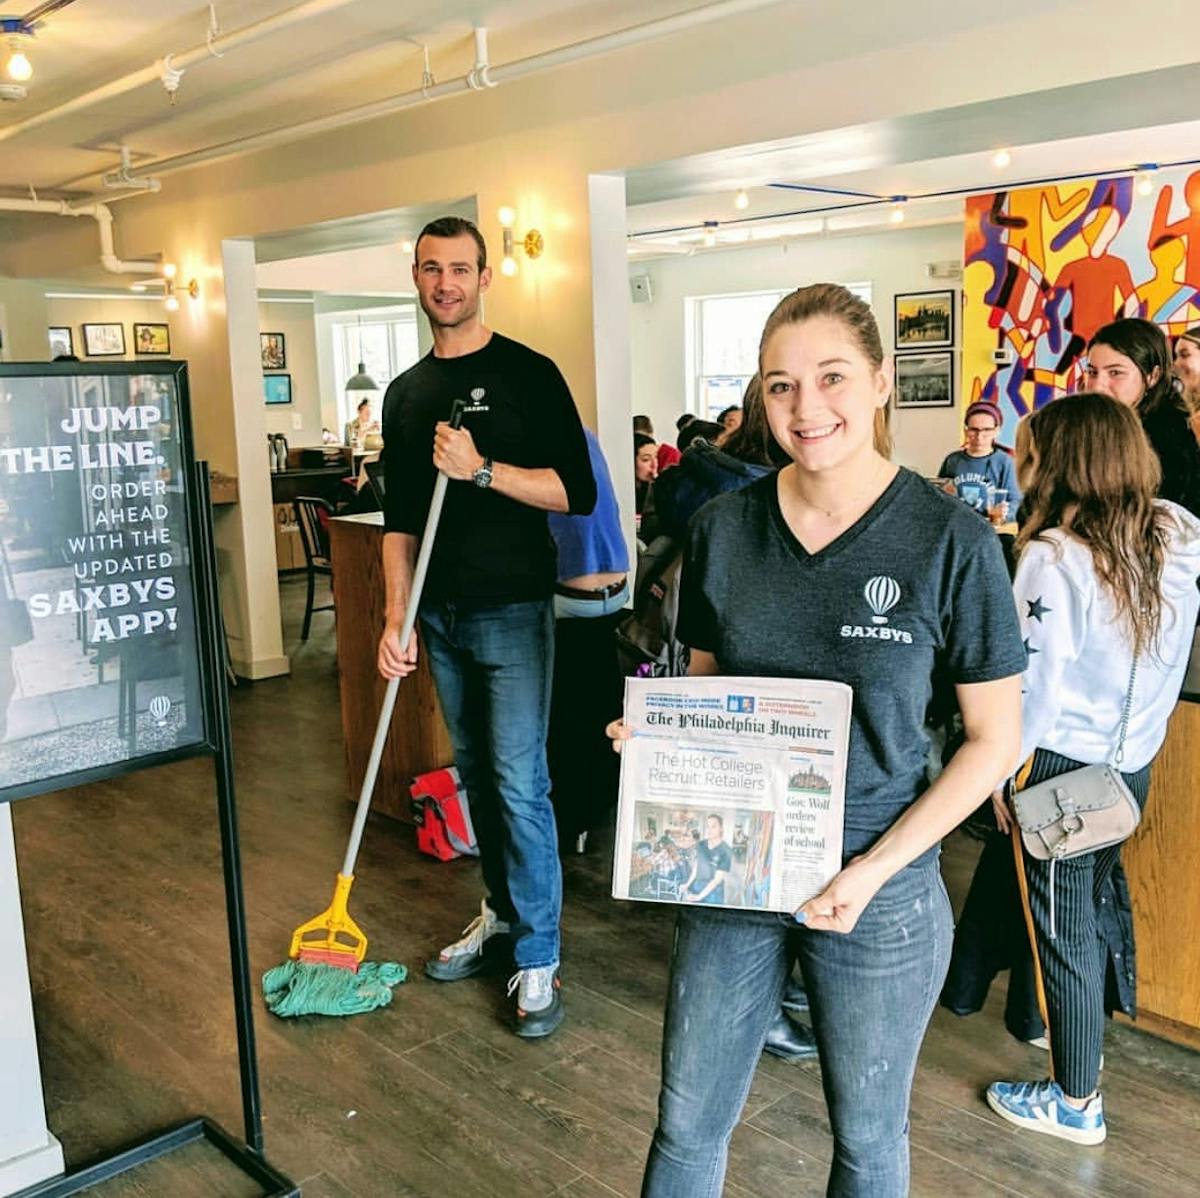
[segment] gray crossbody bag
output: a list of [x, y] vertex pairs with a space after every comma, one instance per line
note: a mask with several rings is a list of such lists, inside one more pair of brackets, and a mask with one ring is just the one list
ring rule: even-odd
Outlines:
[[1125, 700], [1116, 748], [1110, 763], [1084, 766], [1012, 793], [1011, 803], [1025, 849], [1034, 859], [1050, 861], [1050, 939], [1056, 938], [1054, 915], [1054, 875], [1056, 863], [1117, 844], [1129, 838], [1140, 823], [1141, 808], [1119, 771], [1131, 713], [1137, 667], [1135, 655]]

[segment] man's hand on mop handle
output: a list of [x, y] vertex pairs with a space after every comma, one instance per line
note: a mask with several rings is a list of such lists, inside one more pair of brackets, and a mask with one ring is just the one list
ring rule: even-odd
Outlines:
[[381, 675], [388, 679], [405, 677], [417, 669], [417, 634], [415, 628], [411, 634], [407, 649], [402, 649], [400, 642], [403, 621], [402, 617], [399, 621], [388, 620], [379, 644], [378, 659], [378, 668]]

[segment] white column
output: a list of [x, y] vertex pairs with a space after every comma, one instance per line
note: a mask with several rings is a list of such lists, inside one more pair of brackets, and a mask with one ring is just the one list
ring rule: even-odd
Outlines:
[[10, 808], [8, 804], [0, 804], [0, 963], [0, 1079], [0, 1196], [10, 1195], [64, 1171], [62, 1147], [47, 1129], [29, 985]]
[[596, 369], [596, 432], [605, 456], [620, 505], [623, 529], [630, 548], [631, 573], [636, 571], [636, 549], [632, 421], [631, 306], [628, 271], [625, 179], [618, 175], [590, 175], [588, 181], [592, 268], [593, 321]]

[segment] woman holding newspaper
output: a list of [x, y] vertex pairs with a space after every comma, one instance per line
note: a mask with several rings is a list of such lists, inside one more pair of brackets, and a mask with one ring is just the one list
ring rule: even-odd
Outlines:
[[[745, 1100], [767, 1029], [778, 1009], [791, 950], [798, 955], [808, 991], [835, 1144], [828, 1195], [897, 1198], [909, 1193], [908, 1106], [917, 1053], [947, 968], [953, 922], [938, 866], [938, 844], [1014, 767], [1020, 737], [1020, 674], [1026, 662], [1010, 586], [995, 533], [972, 512], [888, 461], [885, 411], [893, 378], [869, 307], [842, 287], [821, 283], [787, 295], [766, 323], [759, 362], [772, 437], [791, 461], [779, 473], [707, 505], [690, 525], [682, 578], [679, 636], [691, 649], [691, 674], [819, 678], [847, 683], [854, 691], [845, 806], [843, 867], [826, 888], [790, 916], [690, 904], [679, 913], [666, 1014], [659, 1116], [643, 1187], [647, 1198], [713, 1198], [721, 1192], [729, 1140]], [[936, 664], [953, 678], [965, 725], [966, 741], [933, 786], [926, 786], [924, 719]], [[617, 743], [630, 733], [619, 721], [609, 729]]]

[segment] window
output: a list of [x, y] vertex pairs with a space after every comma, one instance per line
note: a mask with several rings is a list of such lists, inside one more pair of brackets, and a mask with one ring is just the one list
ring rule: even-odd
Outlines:
[[[343, 386], [357, 371], [359, 362], [363, 363], [367, 373], [380, 385], [380, 396], [372, 402], [378, 407], [383, 392], [392, 379], [417, 362], [419, 355], [415, 306], [395, 309], [376, 309], [353, 319], [338, 320], [332, 323], [335, 373], [338, 389], [339, 417], [343, 426], [355, 417], [358, 398], [349, 400]], [[377, 410], [373, 414], [377, 421], [383, 414]]]
[[[771, 311], [789, 290], [776, 290], [693, 297], [685, 298], [685, 328], [688, 410], [705, 419], [715, 420], [723, 409], [740, 403], [746, 387], [757, 368], [757, 356], [762, 330]], [[868, 283], [845, 284], [850, 291], [870, 304], [872, 299], [872, 286]]]

